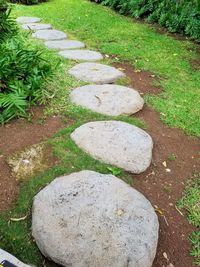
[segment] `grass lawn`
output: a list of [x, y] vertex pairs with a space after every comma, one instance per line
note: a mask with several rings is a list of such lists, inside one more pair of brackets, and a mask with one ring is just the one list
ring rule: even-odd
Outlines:
[[[109, 55], [116, 54], [120, 62], [126, 60], [136, 68], [151, 71], [155, 76], [161, 78], [159, 83], [163, 89], [163, 93], [159, 95], [146, 95], [146, 102], [161, 112], [161, 119], [170, 126], [182, 128], [188, 134], [200, 136], [200, 118], [199, 113], [200, 99], [199, 95], [200, 71], [193, 70], [190, 61], [197, 58], [194, 44], [188, 41], [178, 41], [168, 36], [159, 34], [149, 26], [139, 23], [134, 23], [131, 19], [121, 16], [106, 8], [84, 0], [54, 0], [40, 5], [30, 6], [15, 5], [12, 12], [13, 16], [37, 16], [43, 18], [43, 22], [50, 23], [57, 29], [62, 30], [69, 34], [70, 39], [77, 39], [86, 43], [87, 47], [98, 50]], [[59, 160], [59, 164], [51, 169], [44, 172], [39, 175], [21, 183], [19, 196], [11, 210], [0, 214], [0, 247], [9, 251], [25, 262], [37, 265], [41, 262], [41, 256], [31, 237], [31, 206], [34, 195], [43, 187], [58, 176], [85, 169], [95, 170], [104, 173], [116, 173], [131, 184], [132, 179], [122, 171], [95, 160], [80, 150], [69, 138], [70, 133], [81, 124], [94, 120], [112, 119], [107, 116], [100, 115], [70, 104], [67, 99], [71, 89], [83, 84], [68, 75], [67, 70], [75, 64], [56, 56], [55, 52], [46, 50], [41, 42], [29, 39], [29, 42], [44, 50], [45, 57], [56, 67], [54, 81], [48, 82], [47, 93], [52, 98], [44, 111], [49, 115], [59, 113], [75, 122], [72, 126], [59, 132], [48, 141], [52, 145], [54, 153]], [[148, 127], [142, 121], [126, 116], [120, 116], [116, 119], [131, 123], [143, 128]], [[26, 216], [25, 220], [18, 222], [10, 222], [11, 217], [18, 218]], [[115, 59], [107, 59], [105, 63], [112, 63]], [[120, 84], [126, 84], [126, 79], [119, 81]]]
[[200, 70], [193, 70], [190, 61], [198, 58], [195, 50], [195, 46], [192, 42], [186, 41], [179, 41], [165, 35], [159, 34], [149, 26], [139, 23], [133, 23], [133, 20], [116, 14], [108, 8], [100, 6], [85, 0], [51, 0], [46, 3], [35, 6], [16, 6], [13, 10], [13, 15], [18, 16], [25, 15], [30, 16], [38, 16], [42, 18], [44, 22], [51, 23], [56, 28], [67, 32], [71, 38], [78, 39], [85, 42], [89, 48], [97, 49], [106, 54], [110, 55], [114, 54], [118, 56], [119, 61], [126, 60], [132, 64], [135, 68], [151, 71], [155, 76], [160, 78], [160, 84], [163, 89], [163, 93], [157, 96], [151, 95], [146, 95], [146, 101], [149, 103], [161, 113], [161, 119], [170, 126], [181, 128], [187, 133], [193, 135], [200, 136], [200, 113], [199, 109], [200, 103]]

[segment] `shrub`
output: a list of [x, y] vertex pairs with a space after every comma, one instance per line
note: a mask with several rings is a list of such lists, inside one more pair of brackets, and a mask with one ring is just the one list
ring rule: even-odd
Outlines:
[[41, 52], [35, 49], [27, 48], [25, 44], [22, 39], [18, 36], [9, 40], [1, 45], [0, 56], [0, 112], [1, 110], [0, 119], [0, 123], [2, 124], [17, 116], [25, 116], [27, 107], [32, 104], [43, 98], [43, 90], [41, 90], [41, 86], [43, 83], [48, 73], [50, 73], [50, 67], [48, 63], [41, 57]]
[[117, 10], [121, 13], [127, 15], [138, 18], [147, 18], [147, 22], [158, 22], [162, 26], [167, 28], [169, 32], [175, 32], [182, 33], [189, 36], [198, 41], [200, 41], [200, 0], [159, 0], [161, 1], [153, 0], [99, 0], [96, 2], [101, 2], [105, 5], [107, 5]]
[[46, 76], [50, 73], [50, 65], [42, 58], [42, 54], [34, 48], [31, 48], [26, 44], [24, 39], [17, 34], [17, 26], [14, 20], [10, 18], [10, 9], [4, 1], [0, 0], [0, 72], [0, 123], [2, 124], [17, 116], [26, 116], [26, 111], [29, 105], [34, 103], [44, 98], [44, 92], [41, 88]]
[[17, 27], [14, 20], [8, 16], [10, 16], [10, 8], [4, 0], [0, 0], [0, 43], [1, 43], [6, 40], [5, 39], [10, 37], [17, 33]]
[[42, 2], [46, 2], [46, 0], [9, 0], [13, 3], [18, 3], [28, 5], [33, 5], [38, 4]]

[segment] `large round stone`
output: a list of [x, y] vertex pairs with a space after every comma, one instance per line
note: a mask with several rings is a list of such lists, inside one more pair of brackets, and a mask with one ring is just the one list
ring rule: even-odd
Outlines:
[[158, 220], [153, 208], [148, 200], [140, 193], [116, 177], [111, 175], [105, 175], [90, 171], [81, 171], [81, 172], [58, 178], [38, 193], [34, 199], [32, 218], [32, 234], [39, 248], [44, 255], [62, 266], [79, 267], [127, 267], [151, 267], [156, 252], [158, 236]]
[[87, 61], [95, 61], [102, 60], [103, 58], [102, 54], [98, 52], [89, 50], [80, 50], [76, 49], [78, 50], [73, 50], [61, 51], [58, 53], [59, 55], [68, 59], [74, 60]]
[[80, 63], [69, 70], [69, 73], [78, 79], [81, 80], [88, 82], [91, 82], [99, 84], [113, 83], [114, 82], [118, 79], [125, 76], [125, 74], [119, 70], [113, 67], [108, 66], [103, 64], [93, 63]]
[[72, 49], [84, 48], [85, 46], [85, 44], [79, 41], [73, 40], [59, 40], [57, 41], [47, 41], [45, 42], [45, 46], [50, 49], [55, 49], [59, 50]]
[[0, 250], [0, 263], [1, 263], [6, 260], [7, 261], [18, 267], [32, 267], [29, 265], [27, 265], [23, 263], [16, 258], [12, 255], [5, 251], [1, 249]]
[[67, 36], [64, 32], [56, 30], [40, 30], [36, 31], [36, 32], [32, 34], [32, 37], [44, 40], [61, 40], [67, 38]]
[[88, 85], [77, 88], [72, 91], [70, 95], [71, 102], [75, 103], [91, 110], [99, 113], [113, 116], [117, 116], [121, 114], [133, 114], [142, 109], [144, 103], [143, 99], [137, 91], [131, 88], [126, 87], [117, 85], [106, 84], [104, 85]]
[[49, 24], [35, 23], [30, 23], [28, 24], [22, 24], [22, 28], [26, 30], [32, 30], [34, 31], [39, 30], [50, 29], [53, 27]]
[[94, 122], [90, 122], [83, 125], [76, 129], [70, 136], [77, 145], [96, 159], [104, 162], [110, 164], [114, 165], [132, 173], [140, 173], [146, 170], [149, 166], [151, 162], [152, 157], [152, 153], [153, 143], [152, 138], [143, 130], [137, 127], [124, 122], [118, 121], [98, 121]]
[[41, 21], [41, 18], [36, 17], [32, 17], [20, 16], [22, 17], [18, 17], [16, 20], [17, 22], [23, 24], [32, 23], [36, 23]]

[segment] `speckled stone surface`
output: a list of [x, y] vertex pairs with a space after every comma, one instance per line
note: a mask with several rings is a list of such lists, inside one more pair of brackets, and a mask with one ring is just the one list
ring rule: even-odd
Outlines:
[[85, 46], [85, 44], [79, 41], [73, 40], [60, 40], [56, 41], [47, 41], [44, 43], [47, 48], [52, 49], [58, 50], [75, 49], [84, 48]]
[[96, 159], [105, 162], [105, 163], [114, 165], [132, 173], [138, 174], [143, 172], [150, 166], [152, 158], [153, 141], [149, 134], [148, 134], [143, 130], [137, 127], [127, 123], [120, 121], [96, 121], [94, 122], [90, 122], [82, 125], [74, 131], [71, 135], [72, 140], [82, 149]]
[[73, 60], [86, 61], [98, 61], [103, 59], [103, 57], [101, 53], [95, 51], [87, 50], [81, 50], [75, 49], [77, 50], [72, 50], [60, 51], [58, 54], [63, 57], [69, 59]]
[[112, 116], [117, 116], [123, 114], [133, 114], [137, 112], [142, 109], [144, 102], [143, 98], [140, 95], [136, 90], [123, 86], [108, 84], [102, 85], [98, 85], [94, 84], [92, 85], [88, 85], [80, 87], [75, 89], [71, 92], [70, 97], [71, 102], [89, 109], [96, 112]]
[[32, 17], [20, 16], [22, 17], [18, 17], [16, 20], [17, 22], [23, 24], [32, 23], [36, 23], [41, 21], [41, 18], [36, 17]]
[[156, 253], [159, 226], [157, 216], [151, 204], [143, 195], [115, 176], [102, 174], [96, 172], [84, 170], [80, 172], [57, 178], [38, 193], [34, 198], [32, 216], [32, 232], [34, 239], [42, 253], [48, 258], [62, 266], [79, 267], [123, 267], [151, 267]]
[[50, 24], [34, 23], [29, 23], [27, 24], [22, 24], [22, 28], [26, 30], [30, 30], [34, 31], [48, 29], [52, 29], [52, 26]]
[[64, 32], [56, 30], [51, 30], [52, 29], [48, 30], [39, 30], [32, 34], [32, 37], [44, 40], [59, 40], [66, 39], [67, 37], [67, 36]]
[[102, 84], [111, 83], [115, 82], [116, 80], [125, 76], [125, 74], [119, 70], [113, 67], [108, 66], [103, 64], [95, 63], [89, 63], [85, 62], [87, 63], [81, 63], [75, 66], [69, 70], [69, 73], [79, 80], [82, 80], [86, 82], [90, 82], [98, 84]]

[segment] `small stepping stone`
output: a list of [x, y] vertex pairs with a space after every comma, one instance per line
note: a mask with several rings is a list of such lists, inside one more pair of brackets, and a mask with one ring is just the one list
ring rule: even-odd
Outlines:
[[79, 41], [73, 40], [59, 40], [61, 41], [57, 40], [59, 41], [47, 41], [44, 43], [47, 48], [52, 49], [64, 50], [67, 49], [73, 49], [84, 48], [85, 46], [85, 44]]
[[32, 34], [32, 37], [44, 40], [59, 40], [67, 38], [67, 36], [64, 32], [56, 30], [40, 30], [36, 31], [36, 32]]
[[32, 23], [31, 23], [27, 24], [23, 24], [22, 27], [23, 29], [28, 30], [32, 30], [34, 31], [39, 30], [52, 29], [52, 26], [49, 24]]
[[41, 18], [35, 17], [29, 17], [21, 16], [23, 17], [18, 17], [16, 20], [17, 22], [23, 24], [32, 23], [36, 23], [41, 21]]
[[125, 76], [125, 74], [117, 69], [113, 67], [108, 66], [103, 64], [93, 63], [80, 63], [69, 70], [69, 73], [79, 80], [82, 80], [86, 82], [91, 82], [99, 84], [103, 84], [112, 83], [116, 81], [118, 79]]
[[43, 189], [35, 196], [33, 204], [32, 221], [32, 235], [43, 255], [62, 266], [81, 267], [123, 267], [127, 266], [132, 267], [151, 267], [156, 253], [158, 238], [159, 225], [157, 216], [150, 202], [140, 193], [121, 180], [112, 175], [107, 175], [91, 171], [84, 170], [80, 172], [57, 178]]
[[121, 114], [133, 114], [137, 112], [142, 109], [144, 103], [143, 99], [137, 91], [131, 88], [126, 87], [117, 85], [105, 84], [107, 85], [88, 85], [77, 88], [72, 91], [70, 95], [71, 102], [92, 110], [99, 113], [113, 116], [117, 116]]
[[94, 122], [90, 122], [83, 125], [76, 129], [71, 135], [72, 140], [82, 149], [96, 159], [105, 162], [105, 163], [114, 165], [132, 173], [138, 174], [145, 171], [150, 165], [152, 157], [153, 142], [151, 137], [143, 130], [137, 127], [124, 122], [118, 121], [98, 121]]
[[95, 61], [102, 60], [103, 58], [102, 54], [98, 52], [89, 50], [70, 50], [66, 51], [62, 51], [58, 53], [59, 55], [64, 57], [68, 59], [74, 60], [87, 61]]
[[14, 265], [18, 267], [31, 267], [31, 265], [28, 265], [23, 263], [16, 258], [12, 255], [5, 251], [1, 249], [0, 250], [0, 263], [1, 263], [6, 260], [7, 261]]

